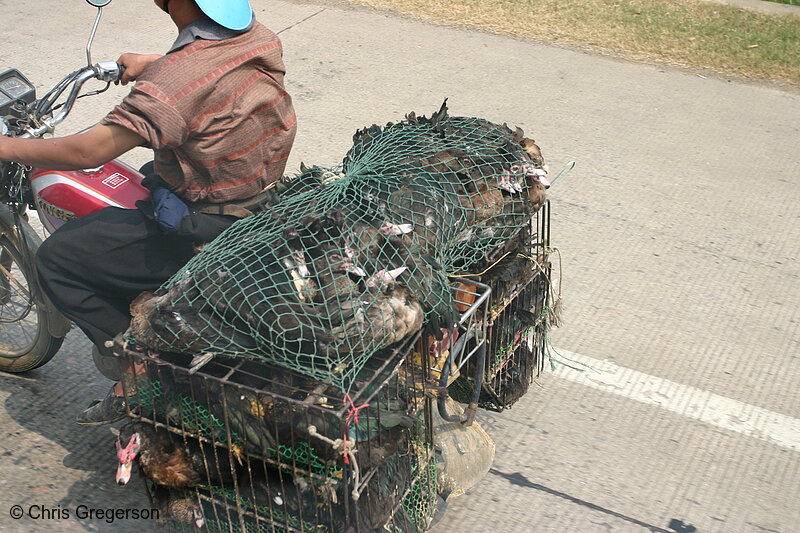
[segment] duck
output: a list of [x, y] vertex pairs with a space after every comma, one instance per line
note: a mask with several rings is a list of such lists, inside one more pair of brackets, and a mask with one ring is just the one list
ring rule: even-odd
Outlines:
[[231, 460], [230, 452], [187, 436], [180, 437], [166, 430], [141, 421], [129, 421], [116, 432], [115, 446], [118, 463], [115, 480], [118, 485], [126, 485], [131, 477], [133, 461], [137, 461], [142, 473], [156, 484], [164, 487], [175, 488], [192, 487], [203, 484], [223, 483], [230, 482], [236, 476], [237, 466], [236, 462]]

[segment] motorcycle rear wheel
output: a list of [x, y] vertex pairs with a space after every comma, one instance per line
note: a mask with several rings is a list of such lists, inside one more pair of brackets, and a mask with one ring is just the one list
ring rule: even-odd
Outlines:
[[29, 257], [24, 257], [24, 251], [16, 237], [10, 232], [0, 233], [0, 371], [16, 373], [25, 372], [44, 365], [57, 353], [63, 343], [64, 337], [54, 337], [49, 332], [49, 321], [54, 313], [53, 309], [44, 308], [50, 304], [35, 300], [34, 295], [39, 293], [33, 267], [33, 255], [42, 241], [30, 230], [25, 236]]

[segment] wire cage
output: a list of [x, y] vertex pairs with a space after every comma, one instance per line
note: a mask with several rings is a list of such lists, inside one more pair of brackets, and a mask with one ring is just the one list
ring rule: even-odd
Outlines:
[[171, 353], [153, 354], [118, 337], [115, 352], [136, 370], [124, 373], [122, 381], [130, 418], [118, 439], [118, 458], [137, 434], [139, 467], [150, 486], [148, 491], [174, 528], [201, 529], [205, 531], [375, 531], [391, 519], [405, 524], [403, 531], [424, 530], [428, 508], [404, 504], [405, 499], [430, 501], [436, 489], [423, 481], [432, 459], [431, 401], [425, 393], [429, 369], [420, 355], [421, 346], [419, 333], [393, 349], [373, 357], [360, 374], [357, 390], [345, 395], [336, 387], [267, 363], [216, 358], [194, 373], [190, 373], [191, 357]]
[[[266, 469], [263, 474], [254, 468], [255, 490], [248, 483], [235, 487], [218, 485], [198, 487], [180, 492], [156, 484], [148, 478], [143, 478], [146, 491], [152, 503], [163, 510], [161, 521], [165, 530], [179, 532], [199, 531], [218, 532], [341, 532], [346, 533], [358, 531], [408, 533], [426, 532], [436, 511], [439, 498], [437, 492], [437, 469], [433, 454], [426, 449], [423, 456], [399, 455], [394, 459], [395, 465], [383, 474], [400, 474], [400, 480], [386, 477], [384, 484], [374, 482], [369, 485], [362, 501], [354, 506], [351, 513], [358, 518], [348, 524], [341, 505], [331, 502], [321, 504], [308, 498], [309, 490], [293, 481], [290, 475]], [[374, 501], [382, 503], [388, 498], [379, 494], [388, 494], [395, 503], [376, 508]], [[304, 514], [303, 510], [316, 505], [325, 509]], [[270, 480], [268, 485], [259, 485], [267, 475]], [[264, 463], [259, 463], [258, 467], [264, 468]]]
[[481, 401], [482, 406], [491, 409], [501, 411], [509, 407], [524, 395], [533, 381], [542, 372], [544, 360], [547, 324], [547, 309], [550, 302], [549, 293], [549, 275], [551, 268], [549, 264], [545, 263], [543, 272], [538, 274], [501, 310], [490, 321], [487, 334], [487, 370], [484, 375], [483, 390]]
[[472, 279], [451, 284], [460, 321], [452, 331], [443, 331], [441, 340], [418, 333], [371, 358], [347, 394], [335, 386], [269, 363], [215, 357], [195, 372], [197, 355], [156, 353], [120, 335], [115, 341], [115, 352], [134, 370], [123, 373], [122, 381], [131, 420], [119, 436], [118, 451], [127, 448], [134, 433], [151, 448], [169, 449], [171, 456], [183, 456], [192, 466], [181, 471], [183, 478], [176, 482], [174, 463], [169, 473], [145, 451], [138, 455], [148, 493], [174, 530], [243, 531], [425, 531], [437, 503], [436, 468], [432, 445], [431, 398], [470, 365], [466, 363], [486, 354], [474, 340], [485, 338], [491, 287]]
[[403, 466], [412, 474], [411, 482], [404, 480], [405, 492], [383, 488], [376, 485], [369, 490], [390, 490], [396, 497], [396, 504], [380, 511], [379, 516], [372, 515], [370, 519], [386, 520], [377, 528], [363, 520], [358, 529], [353, 525], [347, 525], [335, 504], [327, 504], [331, 515], [328, 522], [319, 522], [319, 512], [312, 516], [302, 516], [302, 508], [313, 505], [303, 501], [304, 495], [299, 493], [297, 486], [288, 475], [282, 475], [266, 470], [274, 478], [269, 489], [258, 487], [252, 492], [250, 486], [235, 488], [217, 485], [201, 487], [180, 491], [157, 485], [148, 478], [143, 478], [145, 489], [150, 501], [162, 511], [160, 521], [164, 530], [178, 532], [200, 531], [217, 532], [310, 532], [327, 531], [338, 532], [365, 531], [405, 533], [426, 531], [437, 509], [439, 498], [437, 494], [437, 469], [433, 454], [427, 452], [424, 458], [408, 465], [398, 462], [398, 472]]
[[[492, 297], [485, 316], [486, 336], [486, 349], [485, 368], [482, 374], [482, 391], [477, 404], [482, 408], [501, 411], [511, 406], [527, 392], [530, 385], [543, 369], [548, 328], [550, 327], [553, 302], [551, 287], [552, 267], [549, 259], [550, 243], [550, 203], [546, 202], [527, 228], [503, 249], [504, 254], [491, 268], [476, 276], [490, 287]], [[458, 401], [469, 403], [476, 385], [474, 369], [470, 368], [449, 384], [450, 395]]]

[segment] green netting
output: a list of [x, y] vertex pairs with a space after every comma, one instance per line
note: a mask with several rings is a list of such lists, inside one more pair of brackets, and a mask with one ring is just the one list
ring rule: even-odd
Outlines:
[[[341, 479], [343, 475], [343, 471], [341, 467], [324, 462], [307, 442], [300, 442], [295, 446], [283, 445], [279, 445], [277, 449], [269, 449], [276, 459], [279, 459], [280, 464], [295, 465], [305, 469], [310, 472], [329, 479]], [[312, 478], [312, 482], [319, 483], [323, 481]], [[287, 465], [286, 471], [292, 471]]]
[[359, 370], [374, 353], [427, 326], [434, 333], [458, 320], [447, 276], [468, 271], [492, 249], [517, 234], [544, 201], [543, 160], [537, 146], [521, 132], [477, 118], [449, 117], [444, 106], [429, 119], [411, 114], [402, 122], [358, 131], [341, 167], [308, 169], [282, 185], [282, 199], [265, 211], [238, 221], [204, 249], [154, 294], [143, 294], [132, 306], [131, 336], [151, 349], [266, 360], [349, 390]]
[[[306, 526], [302, 530], [297, 527], [289, 528], [267, 522], [245, 522], [243, 528], [236, 524], [233, 525], [233, 530], [231, 523], [227, 521], [214, 519], [215, 520], [206, 520], [202, 530], [211, 533], [229, 533], [233, 531], [244, 533], [293, 533], [299, 531], [315, 531], [326, 532], [329, 530], [323, 526], [318, 526], [312, 527]], [[196, 528], [189, 526], [184, 526], [183, 531], [187, 531], [197, 532]]]
[[[219, 444], [227, 444], [226, 429], [223, 421], [209, 411], [207, 407], [187, 396], [179, 393], [166, 392], [162, 386], [161, 381], [138, 376], [134, 377], [126, 373], [123, 377], [125, 389], [129, 392], [127, 398], [130, 409], [137, 409], [141, 412], [147, 414], [155, 413], [166, 417], [168, 421], [176, 427], [189, 433], [199, 435], [213, 440]], [[235, 430], [231, 430], [231, 440], [234, 445], [242, 445], [243, 441]]]
[[[213, 505], [207, 502], [203, 503], [204, 517], [204, 524], [202, 530], [211, 533], [229, 533], [233, 531], [245, 533], [286, 533], [298, 531], [317, 531], [323, 533], [331, 530], [326, 525], [318, 524], [302, 519], [275, 506], [271, 508], [266, 506], [255, 504], [248, 498], [240, 496], [238, 498], [234, 489], [214, 485], [197, 487], [225, 505]], [[199, 531], [192, 525], [170, 520], [169, 525], [169, 530], [182, 532]], [[242, 514], [242, 522], [239, 522], [239, 515], [236, 505], [237, 499], [243, 513], [256, 513], [260, 517], [258, 521], [249, 514]]]
[[543, 329], [546, 325], [541, 321], [545, 320], [549, 313], [548, 307], [544, 307], [540, 313], [535, 316], [536, 323], [530, 326], [524, 327], [521, 329], [516, 329], [514, 336], [507, 344], [500, 346], [494, 355], [493, 360], [487, 361], [487, 368], [491, 373], [502, 367], [514, 356], [517, 350], [522, 343], [527, 341], [530, 335]]
[[[368, 489], [362, 492], [359, 500], [360, 510], [346, 517], [342, 500], [350, 489], [348, 484], [338, 487], [339, 501], [306, 494], [302, 517], [295, 513], [297, 509], [258, 503], [263, 495], [261, 485], [256, 484], [255, 502], [251, 496], [250, 487], [240, 485], [245, 479], [240, 480], [239, 492], [230, 486], [210, 485], [199, 486], [200, 491], [213, 498], [214, 503], [203, 500], [204, 530], [213, 531], [279, 532], [300, 531], [340, 532], [353, 530], [356, 520], [360, 531], [422, 532], [426, 530], [426, 526], [436, 509], [437, 495], [437, 469], [432, 449], [417, 437], [411, 441], [409, 449], [402, 453], [395, 453], [371, 478]], [[176, 522], [169, 522], [173, 530], [188, 531], [190, 526]], [[282, 481], [290, 495], [293, 482], [290, 476]], [[397, 512], [386, 526], [382, 524], [390, 517], [390, 510], [399, 505]], [[236, 506], [237, 502], [242, 511], [241, 516]], [[258, 515], [258, 522], [253, 515]]]
[[416, 525], [418, 531], [426, 531], [428, 522], [436, 510], [438, 491], [437, 477], [438, 473], [436, 461], [432, 458], [429, 462], [423, 466], [419, 476], [412, 487], [409, 493], [404, 498], [402, 503], [404, 515]]
[[[133, 379], [129, 376], [124, 376], [126, 389], [137, 392], [128, 396], [130, 407], [146, 414], [155, 413], [159, 419], [163, 415], [172, 425], [187, 432], [213, 440], [219, 444], [227, 445], [226, 430], [224, 423], [205, 406], [182, 394], [165, 393], [159, 380], [152, 381], [142, 378]], [[300, 442], [293, 446], [282, 444], [266, 450], [268, 457], [278, 460], [282, 464], [295, 465], [315, 474], [332, 479], [342, 479], [342, 469], [323, 460], [307, 442]], [[247, 444], [235, 430], [231, 429], [232, 444], [241, 448]]]
[[[275, 507], [271, 508], [263, 505], [254, 504], [249, 498], [238, 496], [239, 504], [243, 510], [257, 513], [260, 520], [257, 524], [254, 519], [248, 517], [245, 521], [245, 527], [248, 532], [259, 532], [263, 531], [276, 532], [295, 530], [294, 531], [308, 531], [328, 531], [328, 528], [321, 524], [316, 524], [303, 520], [299, 517]], [[228, 488], [216, 486], [201, 487], [210, 492], [214, 496], [226, 501], [233, 506], [237, 500], [237, 495], [235, 490]], [[205, 522], [212, 532], [214, 527], [221, 527], [220, 531], [230, 531], [230, 525], [228, 521], [216, 519]], [[286, 529], [283, 525], [292, 529]], [[212, 521], [216, 525], [211, 525]]]
[[448, 386], [448, 393], [451, 398], [457, 402], [465, 404], [470, 403], [474, 388], [474, 380], [469, 376], [462, 374]]

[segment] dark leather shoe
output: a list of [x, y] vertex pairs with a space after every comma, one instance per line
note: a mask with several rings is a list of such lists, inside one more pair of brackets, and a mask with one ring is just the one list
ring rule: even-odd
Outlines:
[[79, 425], [90, 426], [97, 426], [112, 423], [120, 420], [126, 417], [127, 413], [124, 398], [115, 396], [114, 391], [113, 385], [111, 389], [103, 400], [94, 400], [87, 409], [77, 416], [76, 421]]

